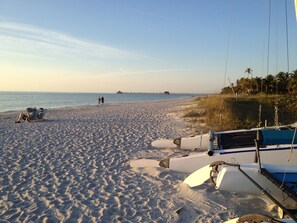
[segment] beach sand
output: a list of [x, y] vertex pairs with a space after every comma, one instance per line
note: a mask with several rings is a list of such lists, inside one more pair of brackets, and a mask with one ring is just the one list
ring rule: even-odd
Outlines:
[[47, 112], [45, 121], [15, 124], [18, 112], [8, 112], [0, 114], [0, 217], [0, 222], [222, 222], [234, 217], [249, 213], [268, 213], [264, 202], [258, 198], [221, 192], [214, 189], [210, 182], [193, 189], [182, 183], [188, 175], [174, 172], [161, 168], [131, 168], [129, 164], [130, 160], [145, 158], [160, 159], [169, 156], [179, 156], [187, 152], [153, 148], [150, 143], [159, 138], [173, 138], [190, 134], [192, 130], [186, 128], [186, 124], [183, 120], [179, 119], [180, 107], [188, 103], [190, 99], [137, 103], [129, 103], [57, 109], [52, 109]]

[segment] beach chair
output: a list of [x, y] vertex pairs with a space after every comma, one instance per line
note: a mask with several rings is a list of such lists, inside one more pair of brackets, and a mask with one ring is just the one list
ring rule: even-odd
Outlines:
[[47, 109], [41, 108], [38, 109], [30, 107], [26, 109], [27, 114], [24, 114], [22, 111], [19, 115], [19, 117], [17, 121], [14, 122], [16, 123], [20, 123], [21, 121], [22, 120], [26, 120], [24, 121], [30, 122], [34, 120], [39, 120], [37, 121], [43, 120], [44, 117], [47, 111]]
[[35, 120], [37, 116], [38, 112], [36, 108], [34, 107], [35, 108], [28, 107], [30, 108], [26, 108], [28, 118], [27, 116], [26, 120], [27, 118], [27, 121]]
[[41, 119], [42, 121], [47, 111], [47, 109], [41, 108], [39, 108], [36, 116], [36, 120], [40, 121]]

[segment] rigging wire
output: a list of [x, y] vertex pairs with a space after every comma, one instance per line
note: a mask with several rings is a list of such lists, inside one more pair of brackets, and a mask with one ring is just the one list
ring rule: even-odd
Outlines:
[[[268, 0], [268, 4], [269, 6], [265, 5], [267, 4], [267, 0], [265, 3], [264, 12], [266, 18], [267, 15], [268, 19], [268, 27], [267, 34], [268, 32], [267, 38], [268, 48], [268, 54], [269, 55], [269, 51], [270, 39], [270, 16], [271, 12], [270, 7], [270, 0]], [[263, 93], [263, 79], [266, 79], [261, 77], [261, 81], [260, 92], [261, 92], [260, 99], [260, 103], [258, 113], [258, 123], [257, 127], [261, 127], [262, 123], [262, 111]], [[264, 34], [263, 37], [263, 42], [262, 47], [263, 45], [262, 54], [262, 61], [261, 70], [261, 74], [264, 74], [265, 70], [264, 65], [265, 67], [265, 48], [266, 38]], [[266, 68], [266, 77], [268, 76], [269, 58], [269, 56], [268, 55], [267, 63]], [[264, 126], [266, 127], [266, 120]], [[263, 29], [267, 28], [266, 27], [265, 25]], [[265, 9], [269, 8], [268, 9], [268, 10]]]
[[268, 10], [268, 41], [267, 45], [268, 43], [267, 52], [267, 68], [266, 73], [267, 71], [267, 76], [269, 75], [269, 71], [270, 55], [269, 57], [270, 53], [270, 30], [271, 26], [270, 28], [271, 24], [271, 1], [269, 0], [268, 3], [269, 1]]
[[[223, 88], [225, 88], [226, 84], [227, 74], [228, 68], [229, 56], [230, 42], [231, 36], [232, 24], [233, 16], [232, 9], [232, 5], [230, 2], [230, 11], [229, 15], [230, 15], [229, 21], [229, 25], [227, 41], [226, 59], [225, 62], [224, 79], [224, 84]], [[219, 110], [219, 116], [220, 120], [219, 121], [220, 125], [222, 125], [222, 109], [224, 98], [222, 95]], [[216, 121], [215, 123], [217, 123]]]
[[[268, 22], [267, 39], [267, 56], [266, 73], [266, 79], [269, 74], [270, 55], [270, 38], [271, 20], [271, 2], [272, 1], [268, 0], [268, 6], [266, 6], [268, 9]], [[263, 79], [261, 79], [261, 92], [260, 103], [258, 113], [259, 111], [258, 118], [258, 123], [257, 127], [261, 127], [262, 121], [262, 110], [263, 92]], [[262, 68], [262, 73], [264, 73], [264, 62], [265, 48], [263, 47]], [[265, 40], [265, 38], [263, 38], [263, 46], [264, 46]], [[265, 125], [266, 127], [266, 124]]]
[[[287, 15], [288, 13], [287, 0], [285, 0], [285, 6], [286, 26], [286, 36], [287, 52], [287, 63], [288, 75], [289, 73], [289, 51], [288, 30], [288, 22]], [[282, 182], [282, 186], [284, 184], [287, 173], [288, 166], [291, 159], [292, 155], [294, 151], [294, 149], [293, 145], [295, 141], [296, 133], [297, 128], [295, 126], [294, 131], [294, 132], [291, 144], [291, 148], [289, 153], [288, 162], [284, 174]], [[295, 0], [295, 4], [296, 2], [297, 0]]]
[[278, 21], [277, 23], [278, 19], [278, 8], [280, 8], [276, 6], [275, 9], [276, 20], [275, 25], [275, 32], [276, 42], [275, 40], [276, 44], [275, 49], [276, 53], [275, 60], [275, 65], [276, 73], [278, 73]]
[[296, 23], [297, 21], [297, 0], [294, 0], [295, 5], [295, 9], [296, 19]]
[[286, 43], [287, 47], [286, 45], [287, 49], [287, 71], [289, 75], [289, 48], [288, 44], [289, 46], [288, 41], [289, 43], [288, 36], [288, 13], [287, 4], [287, 0], [285, 0], [285, 9], [286, 25], [286, 41], [287, 45]]

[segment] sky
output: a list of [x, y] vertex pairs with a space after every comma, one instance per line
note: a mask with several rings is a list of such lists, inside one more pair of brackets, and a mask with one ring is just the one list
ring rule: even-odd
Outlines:
[[253, 76], [264, 77], [268, 74], [276, 74], [281, 71], [290, 72], [297, 69], [297, 27], [293, 0], [287, 0], [288, 37], [286, 34], [286, 17], [285, 0], [103, 0], [52, 0], [48, 1], [30, 0], [0, 0], [0, 91], [82, 92], [111, 93], [118, 91], [129, 92], [160, 92], [169, 91], [173, 93], [215, 93], [242, 77], [248, 77], [244, 70], [249, 67], [253, 69]]

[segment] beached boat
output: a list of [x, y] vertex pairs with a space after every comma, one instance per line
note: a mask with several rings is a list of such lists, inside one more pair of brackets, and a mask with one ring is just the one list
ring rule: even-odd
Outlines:
[[252, 147], [255, 145], [254, 141], [256, 137], [257, 131], [263, 129], [288, 129], [293, 128], [290, 125], [277, 127], [274, 126], [270, 127], [257, 128], [247, 129], [233, 130], [216, 132], [212, 131], [208, 132], [210, 133], [203, 134], [187, 137], [181, 137], [173, 139], [158, 139], [152, 142], [152, 147], [163, 148], [169, 148], [185, 150], [200, 151], [204, 151], [218, 149], [234, 149], [248, 147]]
[[233, 192], [250, 194], [259, 196], [263, 194], [263, 190], [258, 187], [258, 185], [262, 188], [267, 191], [281, 204], [288, 209], [297, 209], [297, 167], [295, 166], [278, 165], [268, 164], [262, 164], [260, 169], [258, 163], [246, 164], [238, 165], [240, 164], [234, 164], [220, 163], [221, 168], [215, 167], [216, 171], [214, 176], [213, 174], [211, 178], [215, 185], [216, 189], [226, 191]]
[[[187, 156], [166, 158], [159, 161], [154, 162], [155, 167], [164, 167], [174, 171], [186, 173], [191, 173], [216, 161], [221, 160], [230, 163], [241, 164], [254, 163], [256, 146], [254, 141], [256, 138], [257, 131], [245, 131], [239, 130], [237, 131], [229, 131], [229, 134], [217, 133], [210, 133], [209, 150], [206, 152], [196, 152]], [[276, 129], [266, 129], [260, 130], [262, 136], [262, 140], [265, 140], [265, 147], [261, 148], [261, 156], [264, 163], [276, 164], [277, 165], [282, 165], [287, 158], [287, 151], [291, 150], [291, 142], [293, 131], [290, 126], [287, 126]], [[140, 160], [132, 160], [129, 164], [133, 167], [146, 167], [145, 158]], [[287, 164], [292, 166], [297, 165], [297, 154], [293, 152], [294, 159]], [[282, 137], [286, 137], [287, 141], [281, 141], [285, 144], [279, 144], [275, 137], [281, 138]], [[293, 148], [297, 147], [295, 144]]]
[[172, 139], [158, 139], [152, 142], [152, 146], [154, 147], [161, 148], [169, 148], [185, 150], [202, 151], [208, 150], [209, 144], [209, 133], [205, 134], [204, 134], [187, 137], [183, 137]]
[[[279, 212], [281, 219], [285, 213], [291, 218], [286, 221], [277, 221], [275, 219], [265, 216], [264, 218], [258, 219], [259, 216], [251, 215], [240, 218], [235, 221], [235, 220], [228, 221], [228, 223], [233, 222], [297, 222], [297, 218], [296, 214], [297, 210], [297, 166], [276, 165], [255, 163], [251, 164], [245, 164], [241, 165], [237, 164], [229, 164], [222, 162], [217, 162], [212, 164], [211, 179], [217, 189], [225, 191], [250, 194], [258, 196], [265, 195], [273, 203], [279, 207]], [[267, 221], [268, 219], [272, 219], [276, 221]], [[260, 221], [255, 221], [257, 219]]]
[[287, 153], [288, 158], [285, 161], [283, 165], [276, 165], [264, 163], [262, 162], [262, 158], [260, 154], [260, 147], [272, 141], [279, 143], [287, 143], [287, 139], [295, 143], [296, 135], [296, 129], [291, 137], [289, 137], [290, 134], [276, 134], [273, 138], [274, 132], [268, 132], [266, 138], [273, 137], [269, 141], [259, 134], [257, 135], [256, 146], [256, 151], [257, 163], [247, 164], [231, 164], [223, 162], [216, 162], [210, 165], [212, 169], [210, 173], [211, 181], [215, 184], [216, 189], [225, 191], [250, 194], [259, 196], [264, 194], [294, 221], [297, 222], [297, 216], [295, 215], [297, 210], [297, 166], [289, 166], [288, 164], [290, 160], [294, 159], [293, 155], [293, 146], [289, 153]]

